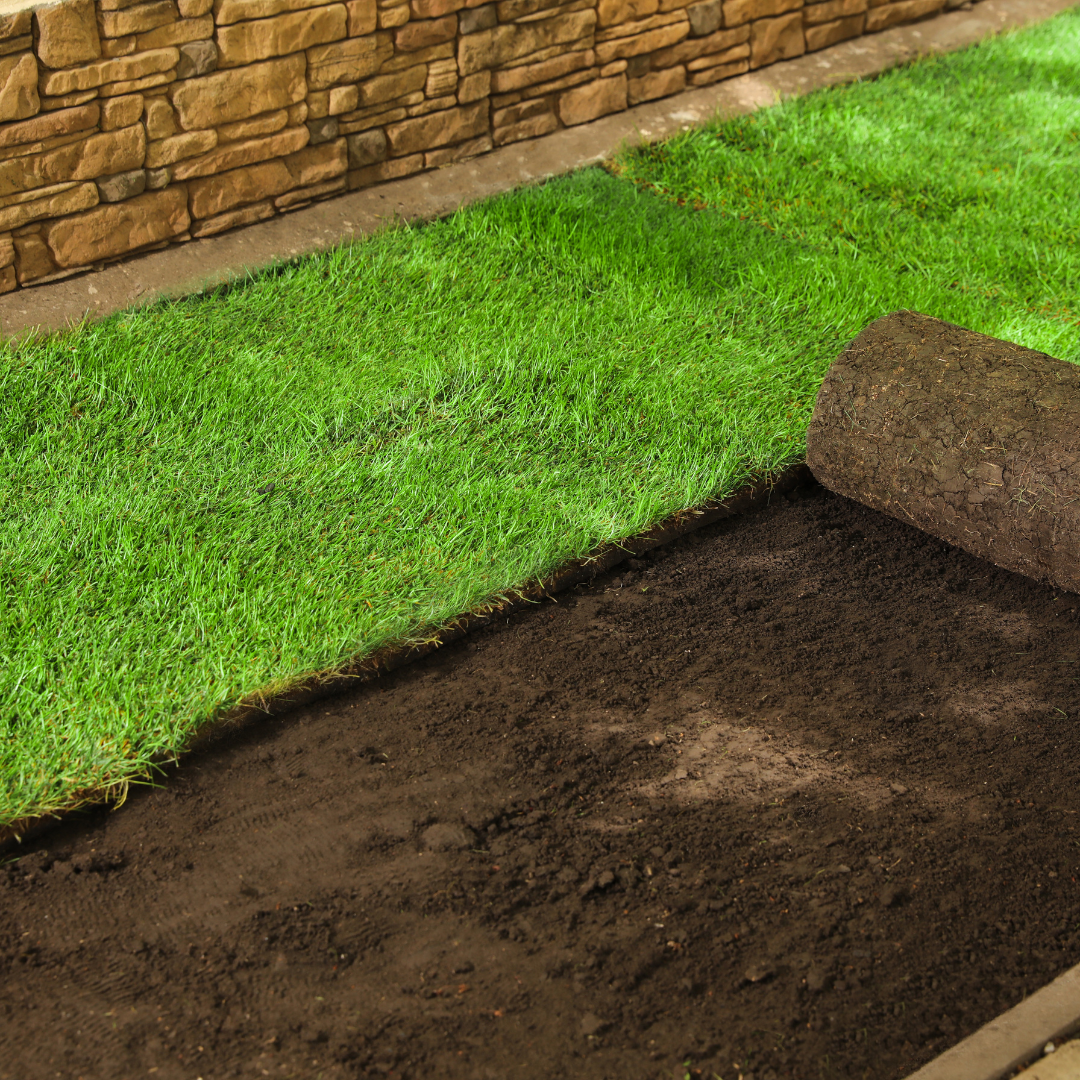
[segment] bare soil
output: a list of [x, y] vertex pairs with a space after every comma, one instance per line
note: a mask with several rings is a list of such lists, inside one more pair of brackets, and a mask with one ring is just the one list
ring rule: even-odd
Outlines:
[[233, 1077], [588, 1078], [899, 1078], [1080, 960], [1079, 600], [991, 566], [900, 523], [810, 485], [754, 516], [722, 522], [468, 637], [357, 691], [254, 726], [181, 764], [157, 790], [134, 793], [123, 808], [67, 822], [0, 870], [0, 1076], [11, 1080]]

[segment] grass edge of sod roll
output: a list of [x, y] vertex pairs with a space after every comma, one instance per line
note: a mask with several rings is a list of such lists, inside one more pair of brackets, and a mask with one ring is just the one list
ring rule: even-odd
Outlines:
[[[783, 232], [771, 221], [740, 220], [724, 206], [694, 211], [595, 168], [502, 196], [422, 228], [401, 228], [206, 295], [127, 313], [71, 333], [9, 347], [0, 378], [2, 640], [0, 824], [124, 790], [210, 723], [249, 703], [340, 672], [383, 648], [418, 642], [575, 558], [798, 461], [819, 377], [847, 341], [874, 318], [904, 306], [1071, 360], [1080, 359], [1074, 284], [1080, 259], [1072, 236], [1037, 217], [1076, 165], [1059, 101], [1023, 55], [1011, 82], [1001, 77], [971, 105], [991, 112], [1032, 85], [1046, 115], [1036, 160], [1014, 182], [959, 201], [983, 211], [984, 225], [1037, 233], [1048, 268], [1023, 264], [1010, 280], [987, 258], [955, 289], [955, 265], [903, 213], [919, 218], [902, 142], [873, 160], [885, 180], [892, 160], [896, 183], [858, 194], [863, 230], [875, 207], [909, 237], [912, 259], [867, 252], [868, 239], [830, 247], [821, 229]], [[824, 108], [821, 95], [859, 106], [858, 92], [872, 94], [878, 130], [922, 135], [889, 119], [913, 111], [904, 95], [969, 60], [967, 50], [866, 83], [823, 91], [758, 114], [756, 124], [777, 129]], [[1080, 19], [1052, 21], [975, 47], [998, 72], [1012, 50], [1078, 51]], [[774, 144], [737, 149], [769, 193], [782, 186], [768, 169], [837, 185], [835, 171], [781, 157]], [[979, 144], [985, 162], [1004, 161], [1011, 147], [998, 133]], [[934, 176], [937, 194], [969, 179], [946, 164]], [[693, 134], [667, 144], [669, 154], [690, 145]], [[953, 109], [954, 126], [975, 114]], [[1031, 132], [1031, 108], [1017, 114]]]

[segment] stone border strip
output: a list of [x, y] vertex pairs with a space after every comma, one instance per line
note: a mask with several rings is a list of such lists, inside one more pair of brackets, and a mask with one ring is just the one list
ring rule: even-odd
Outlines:
[[[273, 699], [264, 699], [256, 692], [229, 713], [209, 722], [194, 734], [182, 756], [207, 748], [219, 739], [253, 723], [281, 715], [330, 696], [356, 689], [359, 685], [411, 663], [500, 616], [538, 602], [593, 579], [627, 559], [638, 556], [723, 519], [750, 514], [768, 507], [774, 493], [784, 494], [802, 485], [816, 482], [805, 464], [798, 464], [739, 489], [726, 499], [708, 502], [672, 515], [646, 532], [620, 542], [604, 544], [582, 558], [569, 563], [546, 578], [512, 592], [475, 612], [464, 614], [441, 630], [432, 632], [421, 642], [387, 647], [331, 677], [319, 676]], [[59, 811], [0, 827], [0, 854], [55, 827], [73, 811]], [[84, 808], [94, 804], [90, 800], [80, 805]]]
[[609, 158], [625, 142], [651, 142], [707, 121], [713, 114], [738, 115], [825, 87], [871, 77], [918, 55], [956, 51], [994, 34], [1044, 20], [1075, 5], [1078, 0], [983, 0], [975, 9], [946, 12], [930, 19], [859, 37], [702, 88], [661, 99], [542, 137], [500, 148], [475, 159], [330, 199], [267, 221], [109, 265], [102, 270], [0, 296], [0, 336], [8, 338], [64, 328], [132, 306], [203, 291], [273, 264], [317, 252], [370, 234], [398, 220], [432, 220], [472, 202]]
[[[907, 1080], [1004, 1080], [1021, 1067], [1040, 1057], [1047, 1043], [1056, 1043], [1080, 1029], [1080, 965], [1077, 965], [933, 1060], [910, 1076]], [[1032, 1074], [1032, 1080], [1042, 1074], [1037, 1067]], [[1048, 1067], [1045, 1074], [1049, 1080], [1052, 1074]]]

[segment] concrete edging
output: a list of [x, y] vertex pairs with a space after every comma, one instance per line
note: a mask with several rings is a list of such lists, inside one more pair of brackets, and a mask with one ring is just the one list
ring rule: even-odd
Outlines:
[[366, 236], [398, 220], [429, 220], [444, 216], [472, 202], [607, 159], [623, 144], [656, 141], [702, 123], [718, 112], [731, 117], [824, 87], [872, 77], [919, 55], [956, 51], [997, 33], [1045, 20], [1076, 5], [1077, 0], [982, 0], [975, 8], [942, 13], [929, 19], [862, 36], [699, 89], [664, 98], [526, 142], [515, 143], [466, 162], [328, 199], [291, 213], [216, 236], [177, 245], [53, 283], [28, 287], [0, 296], [0, 337], [11, 338], [34, 332], [61, 329], [133, 306], [202, 291], [257, 270]]

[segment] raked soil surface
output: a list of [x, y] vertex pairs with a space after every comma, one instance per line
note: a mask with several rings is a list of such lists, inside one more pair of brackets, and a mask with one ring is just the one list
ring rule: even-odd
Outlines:
[[714, 525], [576, 590], [507, 618], [353, 693], [254, 726], [183, 762], [157, 790], [133, 793], [123, 808], [63, 825], [0, 870], [0, 1077], [185, 1080], [229, 1078], [698, 1078], [900, 1078], [1080, 960], [1080, 617], [1080, 600], [1004, 572], [817, 487], [804, 488], [759, 514]]

